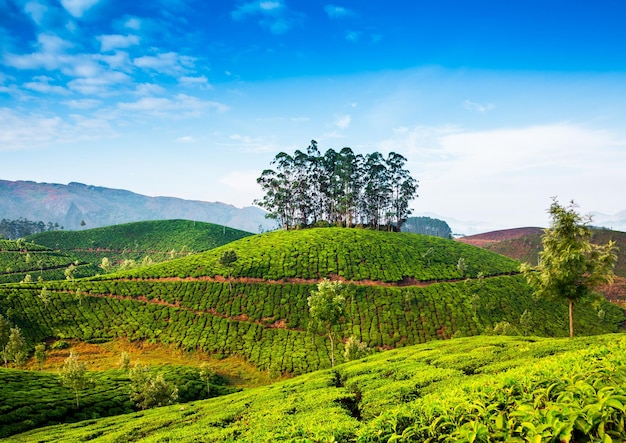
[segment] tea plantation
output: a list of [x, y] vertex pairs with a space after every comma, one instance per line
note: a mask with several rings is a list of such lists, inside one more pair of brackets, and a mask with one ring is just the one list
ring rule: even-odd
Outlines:
[[[79, 279], [0, 284], [0, 312], [22, 330], [30, 347], [46, 339], [73, 339], [102, 342], [119, 337], [177, 346], [184, 351], [204, 351], [216, 357], [239, 356], [262, 370], [299, 376], [291, 381], [203, 402], [113, 419], [77, 424], [35, 435], [13, 436], [23, 441], [79, 441], [99, 438], [103, 441], [303, 441], [465, 441], [479, 441], [471, 433], [501, 435], [501, 441], [519, 441], [544, 431], [543, 416], [523, 417], [531, 403], [542, 411], [549, 402], [571, 400], [570, 388], [580, 381], [567, 382], [579, 367], [590, 373], [603, 372], [624, 344], [619, 335], [571, 340], [542, 340], [536, 336], [565, 337], [568, 332], [567, 304], [533, 298], [515, 260], [472, 246], [436, 237], [355, 229], [325, 228], [269, 233], [245, 237], [214, 249], [142, 268]], [[385, 351], [358, 363], [348, 363], [330, 370], [330, 347], [326, 336], [307, 332], [309, 321], [307, 298], [322, 278], [345, 282], [345, 308], [336, 360], [344, 363], [343, 344], [352, 336], [376, 351]], [[574, 306], [576, 335], [617, 333], [624, 320], [623, 310], [602, 300], [590, 300]], [[585, 382], [614, 393], [615, 379], [607, 377]], [[463, 337], [499, 333], [531, 335], [535, 338]], [[219, 263], [225, 251], [235, 251], [237, 259], [230, 268]], [[557, 383], [539, 401], [528, 395]], [[589, 429], [608, 442], [593, 418]], [[595, 352], [611, 357], [607, 360], [587, 358]], [[44, 286], [48, 295], [45, 303], [40, 296]], [[510, 392], [511, 401], [501, 398], [503, 392]]]
[[620, 334], [568, 339], [551, 339], [532, 337], [475, 337], [433, 342], [390, 351], [267, 386], [204, 401], [54, 427], [13, 436], [13, 442], [62, 442], [83, 441], [106, 442], [271, 442], [278, 441], [301, 442], [538, 442], [577, 441], [617, 442], [626, 440], [624, 423], [626, 396], [626, 338]]

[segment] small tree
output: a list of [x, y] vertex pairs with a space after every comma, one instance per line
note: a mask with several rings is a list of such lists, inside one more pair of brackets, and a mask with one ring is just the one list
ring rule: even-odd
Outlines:
[[120, 369], [127, 370], [130, 368], [130, 355], [127, 351], [122, 351], [118, 362]]
[[526, 336], [531, 330], [533, 322], [532, 315], [531, 311], [529, 311], [526, 309], [521, 316], [519, 322], [520, 328], [522, 331], [524, 336]]
[[37, 345], [36, 344], [35, 349], [34, 356], [39, 368], [39, 370], [42, 370], [43, 366], [47, 359], [46, 345], [45, 343], [41, 343]]
[[65, 360], [60, 373], [62, 385], [75, 391], [76, 401], [76, 407], [79, 408], [79, 392], [89, 386], [91, 382], [87, 375], [86, 366], [84, 362], [79, 361], [79, 356], [71, 350], [69, 357]]
[[336, 327], [339, 325], [345, 314], [345, 304], [344, 287], [341, 282], [334, 282], [324, 279], [322, 282], [318, 283], [316, 292], [315, 289], [308, 298], [309, 312], [310, 317], [309, 324], [309, 330], [314, 333], [321, 330], [327, 335], [330, 341], [331, 349], [331, 366], [334, 367], [335, 361], [334, 355], [335, 345], [334, 335]]
[[137, 406], [143, 410], [155, 407], [173, 404], [178, 398], [178, 388], [167, 383], [162, 374], [152, 375], [149, 371], [147, 366], [143, 365], [136, 365], [130, 372], [131, 387], [130, 398]]
[[11, 332], [11, 324], [8, 319], [7, 319], [0, 313], [0, 347], [2, 352], [5, 368], [8, 366], [8, 357], [7, 346], [9, 341], [9, 337]]
[[617, 259], [617, 248], [612, 240], [604, 246], [593, 245], [590, 241], [592, 233], [589, 225], [591, 221], [590, 217], [584, 218], [578, 214], [573, 200], [568, 207], [561, 206], [555, 197], [549, 211], [551, 218], [551, 227], [545, 231], [542, 237], [543, 250], [539, 255], [539, 264], [534, 267], [526, 263], [520, 268], [535, 291], [536, 296], [567, 300], [569, 308], [569, 336], [574, 337], [574, 327], [573, 308], [575, 303], [591, 295], [598, 286], [612, 281], [614, 265]]
[[366, 357], [370, 353], [370, 349], [368, 348], [367, 344], [360, 341], [353, 336], [348, 338], [345, 344], [344, 351], [344, 360], [348, 361], [360, 359]]
[[10, 329], [10, 333], [7, 346], [6, 347], [8, 356], [10, 360], [12, 360], [17, 367], [21, 367], [25, 364], [27, 357], [27, 346], [26, 341], [22, 334], [20, 328], [16, 326], [16, 327]]
[[75, 276], [77, 268], [75, 264], [71, 264], [65, 269], [64, 273], [66, 280], [73, 281], [75, 280]]
[[104, 273], [108, 273], [111, 271], [112, 267], [110, 260], [108, 257], [103, 257], [101, 261], [100, 267], [106, 272]]
[[44, 304], [47, 308], [47, 305], [50, 301], [50, 294], [48, 290], [45, 286], [43, 286], [40, 292], [39, 297], [40, 299]]
[[219, 261], [220, 265], [227, 267], [228, 271], [229, 289], [232, 293], [232, 286], [231, 277], [233, 265], [238, 259], [237, 253], [233, 250], [226, 251], [220, 256]]
[[199, 376], [202, 381], [206, 384], [207, 392], [207, 397], [210, 397], [211, 390], [210, 385], [210, 381], [214, 379], [215, 373], [206, 362], [202, 364], [199, 372]]

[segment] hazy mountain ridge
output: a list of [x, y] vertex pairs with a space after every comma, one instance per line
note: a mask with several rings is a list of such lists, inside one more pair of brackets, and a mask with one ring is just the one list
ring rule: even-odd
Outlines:
[[124, 190], [96, 186], [73, 182], [66, 185], [25, 181], [14, 181], [0, 180], [0, 217], [10, 219], [24, 218], [56, 223], [69, 230], [99, 227], [138, 221], [173, 219], [186, 219], [219, 224], [254, 233], [259, 232], [260, 227], [264, 230], [272, 229], [275, 224], [265, 218], [265, 210], [251, 206], [242, 208], [219, 202], [207, 202], [170, 197], [150, 197]]

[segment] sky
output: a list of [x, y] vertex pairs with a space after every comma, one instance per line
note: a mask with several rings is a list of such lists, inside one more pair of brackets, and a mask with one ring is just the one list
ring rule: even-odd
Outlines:
[[396, 152], [407, 157], [407, 168], [420, 183], [413, 215], [438, 216], [462, 234], [525, 226], [548, 226], [547, 209], [555, 196], [564, 204], [574, 199], [581, 213], [616, 214], [626, 209], [626, 25], [626, 3], [622, 0], [327, 0], [264, 0], [260, 1], [196, 0], [0, 0], [0, 179], [67, 184], [71, 182], [128, 190], [150, 196], [168, 196], [249, 206], [262, 195], [256, 179], [278, 153], [305, 149], [315, 139], [321, 151], [349, 146], [357, 153]]

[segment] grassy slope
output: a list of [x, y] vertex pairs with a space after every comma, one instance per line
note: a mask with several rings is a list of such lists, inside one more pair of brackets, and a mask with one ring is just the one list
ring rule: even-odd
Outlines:
[[457, 268], [458, 259], [463, 258], [467, 265], [467, 276], [475, 276], [480, 272], [487, 276], [515, 272], [519, 269], [516, 261], [467, 245], [437, 237], [405, 233], [380, 232], [361, 229], [331, 228], [319, 228], [296, 231], [277, 231], [245, 238], [214, 250], [128, 273], [122, 275], [144, 278], [165, 277], [192, 277], [228, 275], [228, 270], [217, 263], [219, 258], [225, 249], [234, 249], [240, 259], [235, 264], [232, 273], [233, 277], [259, 278], [270, 280], [279, 280], [287, 278], [318, 279], [335, 275], [348, 280], [374, 280], [384, 282], [400, 282], [404, 279], [413, 279], [422, 281], [455, 279], [465, 277]]
[[608, 335], [570, 339], [545, 339], [525, 337], [476, 337], [429, 343], [378, 354], [328, 370], [311, 373], [269, 386], [191, 404], [161, 408], [134, 414], [48, 428], [14, 436], [12, 442], [59, 442], [82, 441], [107, 442], [219, 442], [322, 441], [355, 442], [420, 441], [488, 441], [571, 441], [600, 441], [605, 434], [604, 441], [623, 441], [626, 437], [623, 426], [626, 391], [626, 340], [624, 336]]
[[182, 255], [208, 250], [252, 234], [239, 230], [209, 223], [184, 220], [166, 220], [129, 223], [79, 231], [53, 231], [32, 235], [27, 240], [56, 249], [70, 252], [93, 264], [99, 264], [104, 256], [113, 261], [128, 259], [139, 261], [145, 257], [150, 257], [156, 262]]
[[[531, 311], [532, 319], [529, 329], [540, 335], [564, 335], [567, 331], [567, 307], [565, 303], [534, 301], [522, 277], [505, 275], [516, 268], [517, 262], [481, 249], [436, 237], [345, 229], [323, 229], [272, 233], [241, 239], [222, 248], [134, 271], [82, 281], [46, 282], [52, 301], [45, 307], [38, 297], [42, 287], [38, 283], [0, 287], [0, 311], [10, 313], [9, 317], [24, 330], [31, 344], [50, 337], [99, 340], [119, 337], [179, 345], [182, 349], [199, 350], [218, 355], [239, 355], [260, 369], [300, 374], [329, 366], [328, 341], [322, 336], [311, 337], [306, 330], [309, 321], [307, 299], [319, 278], [338, 274], [361, 283], [348, 285], [347, 317], [339, 332], [345, 340], [352, 335], [371, 346], [386, 349], [455, 336], [476, 335], [500, 322], [507, 322], [517, 327], [523, 311]], [[623, 319], [623, 311], [609, 304], [601, 305], [606, 314], [601, 321], [590, 302], [576, 305], [576, 331], [580, 334], [615, 333]], [[234, 248], [240, 257], [233, 272], [237, 278], [231, 291], [223, 278], [217, 281], [205, 278], [216, 273], [225, 275], [228, 271], [216, 263], [220, 253], [227, 248]], [[456, 265], [460, 257], [466, 258], [471, 276], [505, 274], [488, 278], [463, 280]], [[378, 279], [405, 284], [409, 277], [418, 281], [444, 279], [440, 282], [405, 286], [384, 285], [362, 279]], [[249, 277], [266, 278], [258, 281]], [[178, 275], [185, 279], [169, 278]]]
[[[7, 437], [13, 434], [35, 428], [53, 424], [74, 422], [94, 418], [131, 413], [137, 409], [129, 399], [130, 383], [128, 372], [120, 369], [92, 372], [87, 373], [92, 385], [79, 392], [79, 407], [76, 407], [75, 392], [62, 386], [59, 374], [55, 373], [16, 370], [0, 368], [0, 384], [2, 388], [2, 402], [0, 408], [0, 437]], [[197, 368], [175, 365], [164, 365], [150, 368], [150, 372], [154, 374], [161, 373], [167, 382], [178, 387], [178, 398], [181, 403], [223, 395], [237, 391], [236, 388], [225, 386], [225, 380], [217, 376], [211, 377], [211, 390], [207, 391], [206, 385], [201, 379]]]
[[0, 283], [7, 283], [20, 282], [29, 274], [33, 281], [41, 277], [44, 281], [66, 279], [64, 272], [71, 264], [78, 264], [75, 273], [76, 278], [96, 275], [100, 271], [97, 267], [81, 260], [75, 255], [52, 250], [44, 246], [30, 242], [18, 241], [0, 240]]

